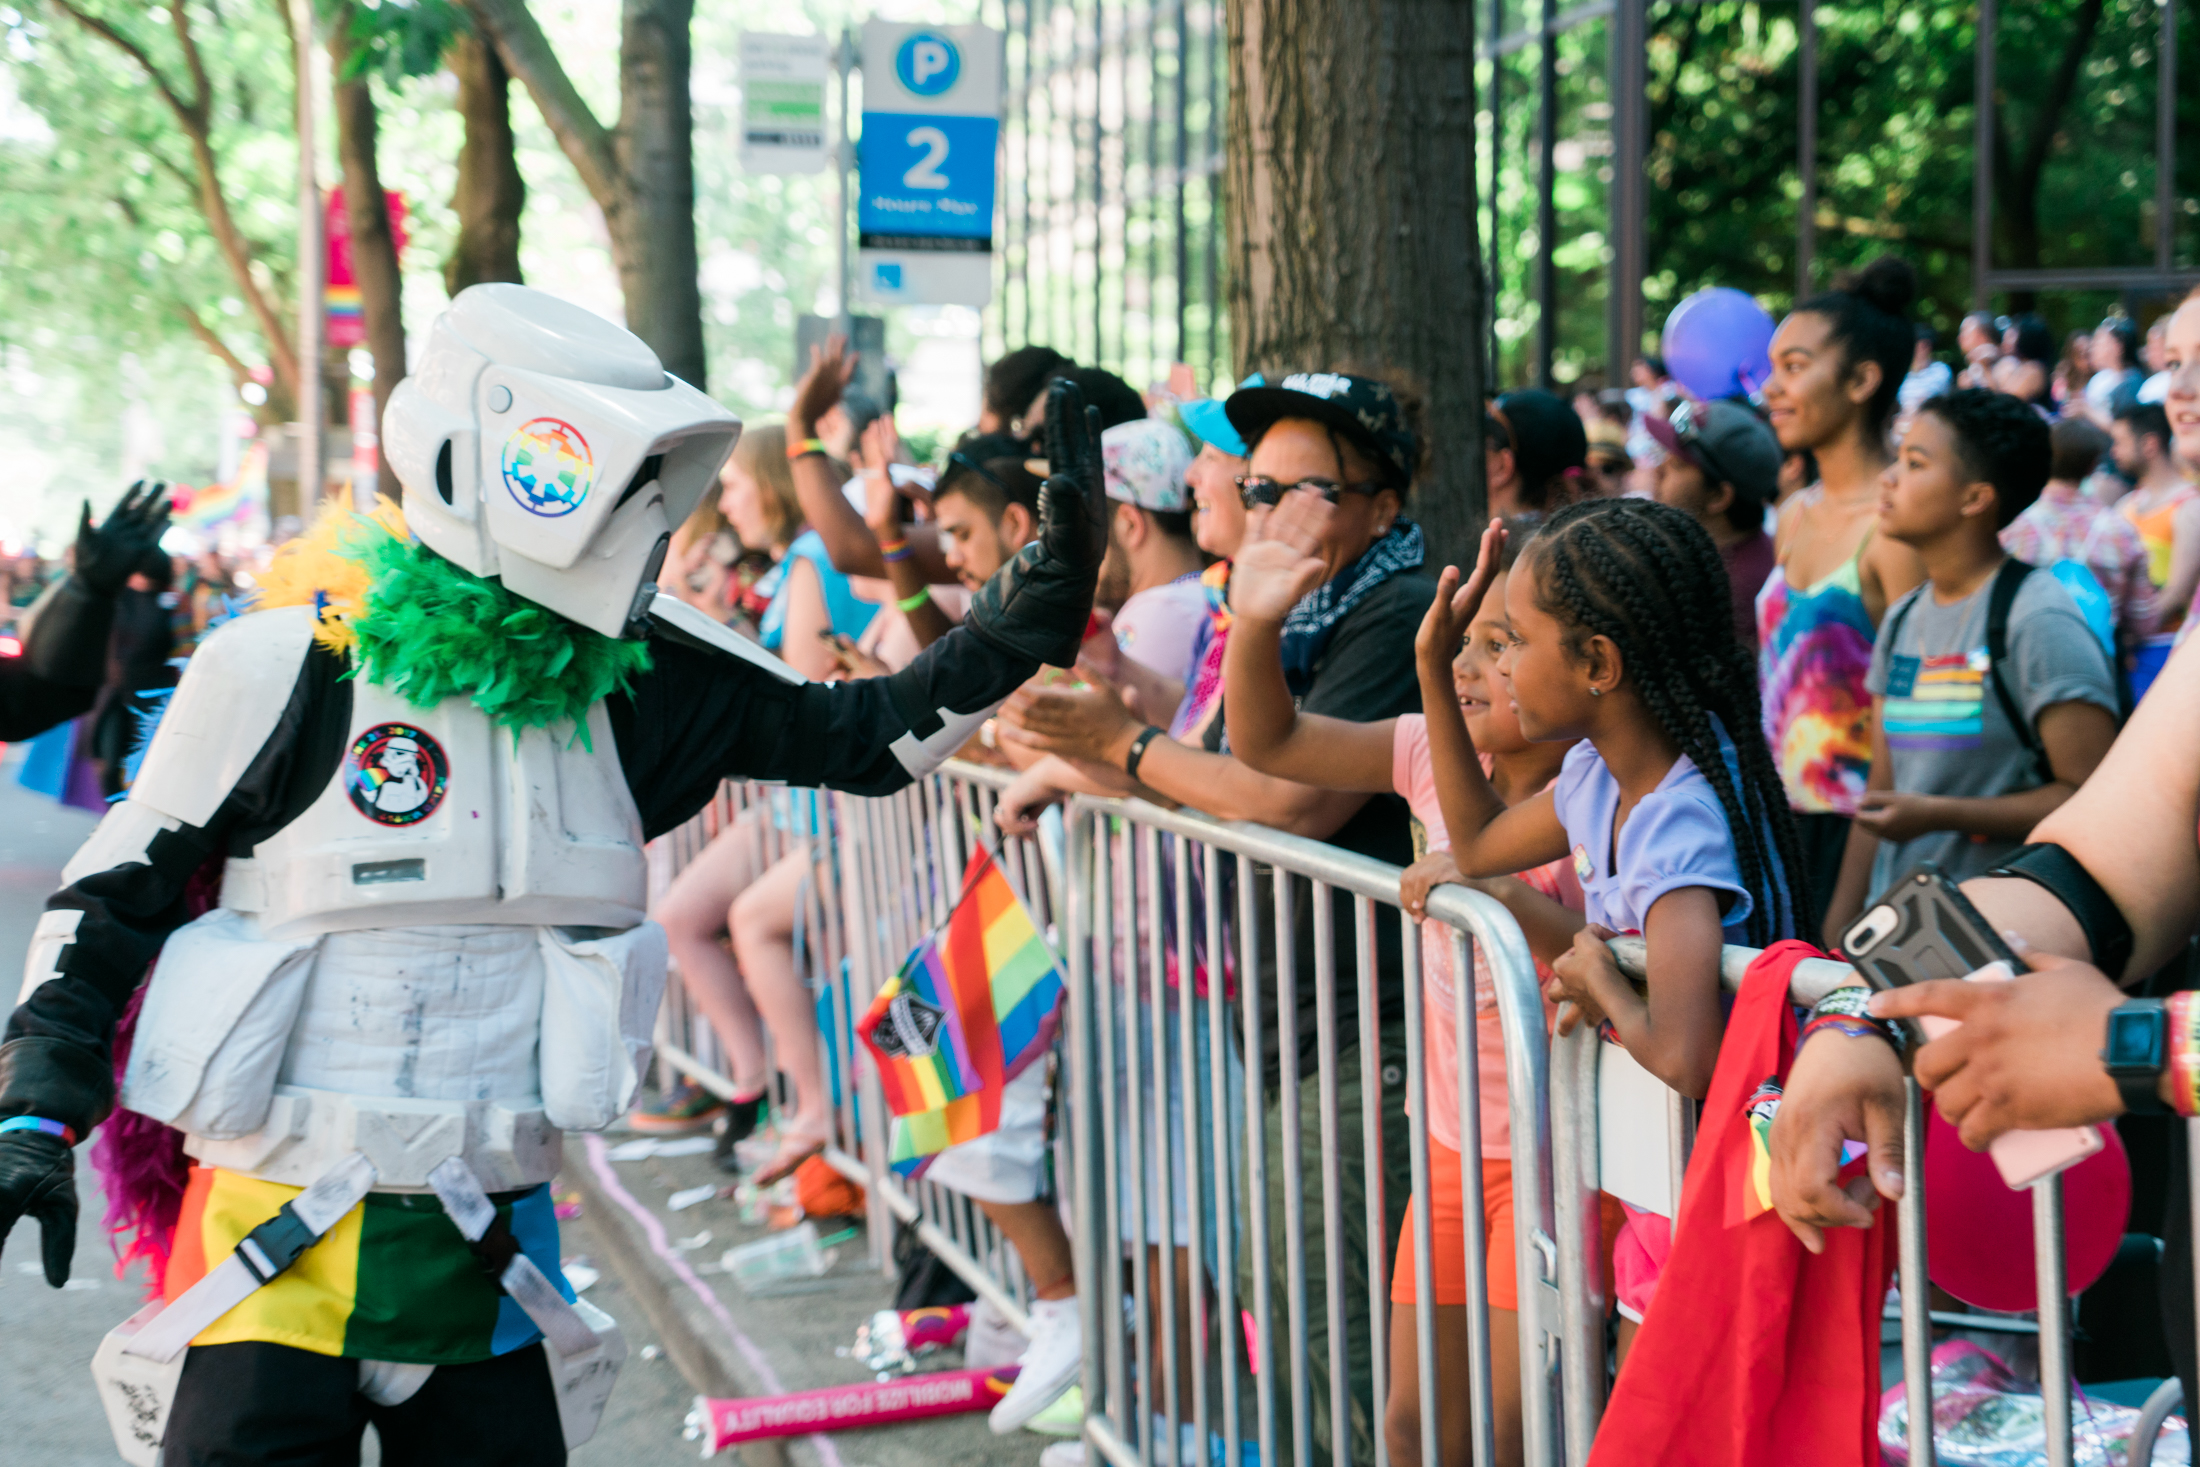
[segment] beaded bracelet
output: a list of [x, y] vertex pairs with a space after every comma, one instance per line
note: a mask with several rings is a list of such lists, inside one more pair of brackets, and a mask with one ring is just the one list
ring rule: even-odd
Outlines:
[[63, 1141], [65, 1145], [74, 1147], [78, 1138], [73, 1128], [63, 1123], [35, 1116], [21, 1115], [0, 1121], [0, 1134], [17, 1131], [26, 1131], [55, 1136]]
[[2176, 1114], [2190, 1118], [2200, 1113], [2200, 992], [2187, 990], [2170, 995], [2164, 1006], [2168, 1016], [2167, 1033], [2167, 1067], [2171, 1076], [2171, 1105]]
[[812, 454], [824, 455], [827, 449], [820, 439], [813, 437], [788, 443], [787, 455], [789, 462]]

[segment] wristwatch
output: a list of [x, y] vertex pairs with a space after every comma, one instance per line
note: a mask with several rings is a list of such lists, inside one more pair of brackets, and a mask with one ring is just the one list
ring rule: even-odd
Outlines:
[[2106, 1070], [2118, 1086], [2126, 1111], [2133, 1114], [2166, 1114], [2169, 1109], [2160, 1101], [2157, 1086], [2168, 1061], [2168, 1025], [2163, 1000], [2150, 998], [2127, 1002], [2110, 1011], [2106, 1023], [2106, 1043], [2100, 1054]]

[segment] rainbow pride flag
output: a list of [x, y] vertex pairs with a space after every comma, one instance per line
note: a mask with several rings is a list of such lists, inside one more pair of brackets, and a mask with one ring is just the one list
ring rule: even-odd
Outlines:
[[1057, 1031], [1064, 985], [1056, 959], [989, 852], [980, 852], [965, 872], [962, 897], [944, 927], [925, 937], [876, 997], [857, 1027], [879, 1070], [886, 1103], [893, 1117], [889, 1162], [903, 1176], [917, 1176], [939, 1151], [997, 1128], [1001, 1089], [1050, 1049]]

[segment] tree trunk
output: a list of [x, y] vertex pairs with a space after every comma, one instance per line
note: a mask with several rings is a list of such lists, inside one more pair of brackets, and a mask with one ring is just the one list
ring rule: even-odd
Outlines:
[[465, 126], [453, 204], [459, 223], [458, 238], [444, 271], [448, 291], [453, 295], [474, 284], [486, 282], [523, 282], [519, 259], [520, 223], [526, 187], [518, 169], [508, 105], [508, 74], [494, 47], [478, 36], [467, 35], [453, 42], [446, 59], [458, 82], [458, 108]]
[[[378, 118], [368, 75], [348, 76], [351, 45], [348, 34], [349, 6], [344, 7], [329, 29], [328, 48], [332, 65], [334, 109], [353, 276], [359, 290], [367, 346], [374, 360], [375, 431], [379, 442], [383, 412], [390, 395], [407, 370], [398, 253], [377, 164]], [[394, 485], [386, 459], [378, 453], [378, 483], [386, 489]]]
[[622, 0], [621, 109], [616, 129], [605, 128], [580, 97], [523, 0], [469, 0], [470, 11], [511, 74], [522, 81], [604, 217], [622, 287], [628, 326], [656, 352], [667, 371], [699, 387], [707, 386], [693, 206], [692, 126], [689, 79], [691, 0]]
[[1408, 508], [1429, 536], [1431, 565], [1470, 563], [1487, 504], [1481, 449], [1483, 296], [1474, 185], [1473, 15], [1463, 0], [1228, 0], [1231, 93], [1226, 164], [1231, 323], [1238, 368], [1270, 373], [1329, 368], [1376, 369], [1402, 379], [1424, 398], [1431, 459]]
[[622, 26], [620, 121], [613, 141], [622, 182], [616, 200], [603, 204], [631, 330], [654, 348], [669, 373], [699, 387], [705, 386], [706, 359], [702, 332], [698, 249], [695, 230], [690, 79], [690, 26], [694, 0], [624, 0]]

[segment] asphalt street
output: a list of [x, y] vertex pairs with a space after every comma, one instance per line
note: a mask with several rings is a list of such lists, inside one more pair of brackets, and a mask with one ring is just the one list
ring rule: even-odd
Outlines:
[[[83, 1203], [73, 1277], [67, 1289], [54, 1292], [40, 1275], [35, 1237], [19, 1230], [0, 1251], [0, 1416], [0, 1464], [46, 1467], [112, 1467], [118, 1460], [90, 1375], [90, 1360], [104, 1332], [135, 1310], [146, 1295], [142, 1273], [119, 1279], [104, 1231], [96, 1185], [79, 1160]], [[692, 1393], [667, 1360], [659, 1357], [645, 1321], [607, 1268], [587, 1296], [620, 1321], [631, 1351], [595, 1439], [572, 1456], [574, 1464], [666, 1464], [695, 1461], [695, 1449], [678, 1435]], [[45, 899], [57, 884], [59, 870], [94, 825], [94, 818], [25, 791], [16, 783], [17, 750], [0, 760], [0, 974], [0, 991], [12, 1007], [21, 958]], [[564, 1224], [563, 1253], [569, 1258], [590, 1254], [589, 1220]], [[363, 1462], [378, 1461], [370, 1431]]]

